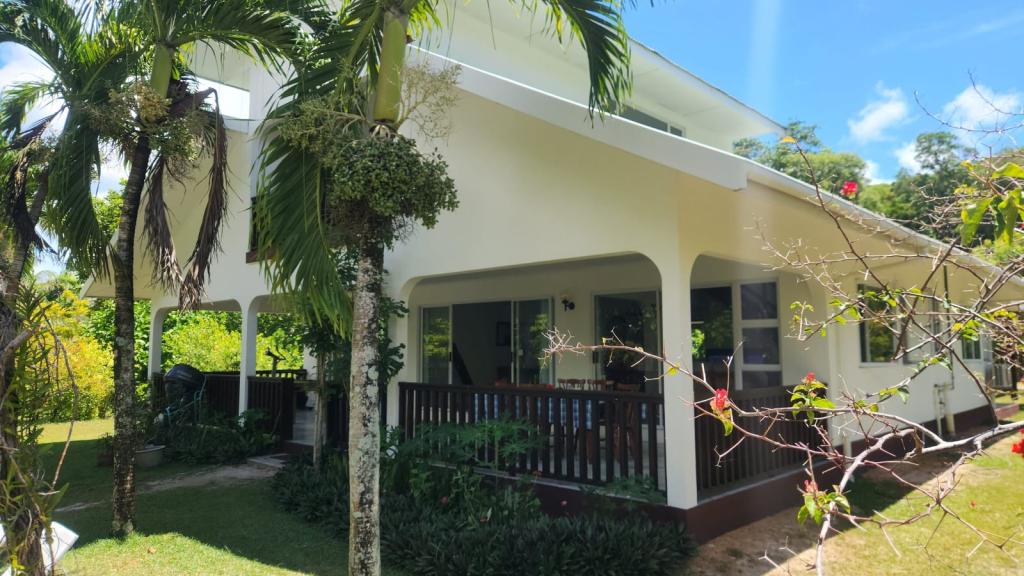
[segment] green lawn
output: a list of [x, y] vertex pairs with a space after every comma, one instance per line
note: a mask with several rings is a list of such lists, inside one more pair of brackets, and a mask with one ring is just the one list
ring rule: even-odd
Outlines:
[[[969, 528], [949, 517], [943, 520], [938, 513], [912, 525], [891, 529], [890, 534], [901, 555], [895, 553], [877, 528], [869, 527], [864, 531], [850, 529], [830, 540], [828, 546], [830, 574], [857, 576], [868, 574], [945, 576], [959, 574], [1024, 574], [1024, 457], [1011, 453], [1010, 446], [1021, 437], [1016, 434], [994, 444], [965, 470], [959, 488], [945, 501], [948, 506], [967, 521], [990, 533], [995, 540], [1013, 539], [1001, 550], [991, 544], [984, 544], [971, 554], [980, 539]], [[894, 482], [861, 482], [852, 489], [851, 503], [866, 510], [878, 510], [885, 518], [905, 518], [922, 509], [926, 501], [922, 495], [905, 495]]]
[[[225, 485], [172, 489], [138, 495], [137, 535], [123, 541], [108, 537], [110, 514], [111, 468], [95, 466], [98, 438], [112, 428], [109, 421], [77, 423], [62, 477], [70, 486], [61, 506], [100, 501], [99, 505], [57, 513], [55, 518], [80, 534], [80, 540], [62, 562], [61, 569], [75, 576], [156, 574], [169, 575], [338, 575], [346, 573], [345, 542], [282, 511], [274, 501], [267, 481], [259, 480]], [[139, 482], [154, 480], [190, 470], [184, 465], [172, 464], [139, 472]], [[52, 425], [44, 433], [48, 458], [54, 458], [67, 431], [66, 426]]]

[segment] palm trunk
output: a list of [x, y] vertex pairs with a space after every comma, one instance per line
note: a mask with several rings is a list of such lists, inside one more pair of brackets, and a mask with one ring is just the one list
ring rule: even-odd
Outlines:
[[326, 381], [324, 371], [325, 367], [324, 354], [317, 354], [317, 398], [315, 408], [313, 458], [315, 470], [320, 471], [323, 458], [323, 450], [325, 438], [326, 411], [327, 407], [326, 388]]
[[378, 244], [363, 247], [359, 256], [353, 299], [351, 370], [349, 398], [349, 453], [350, 499], [349, 576], [378, 576], [380, 572], [379, 510], [380, 400], [377, 371], [378, 365], [380, 299], [383, 268], [383, 247]]
[[151, 152], [148, 136], [142, 134], [133, 153], [130, 172], [125, 189], [112, 261], [114, 276], [115, 309], [114, 384], [114, 419], [115, 431], [113, 443], [114, 460], [113, 507], [112, 532], [118, 536], [126, 536], [134, 530], [135, 502], [134, 466], [137, 435], [136, 424], [138, 416], [134, 363], [135, 359], [134, 341], [135, 333], [134, 300], [134, 241], [141, 196], [147, 173]]

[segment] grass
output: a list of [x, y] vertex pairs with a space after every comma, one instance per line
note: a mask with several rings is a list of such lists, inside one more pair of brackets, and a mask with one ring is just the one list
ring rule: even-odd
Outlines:
[[[1013, 537], [1003, 551], [988, 542], [975, 549], [981, 538], [954, 518], [937, 514], [911, 525], [889, 530], [899, 555], [887, 543], [879, 528], [869, 527], [864, 531], [851, 529], [831, 539], [827, 545], [829, 574], [841, 575], [886, 574], [896, 575], [1017, 574], [1024, 572], [1024, 486], [1024, 458], [1011, 452], [1010, 448], [1020, 435], [993, 443], [987, 454], [976, 459], [961, 476], [961, 485], [946, 501], [947, 506], [967, 521], [988, 532], [998, 541]], [[917, 493], [907, 494], [895, 483], [883, 481], [862, 481], [853, 487], [850, 504], [862, 510], [877, 510], [879, 515], [890, 518], [904, 518], [922, 509], [927, 500]]]
[[[93, 505], [57, 513], [55, 518], [79, 534], [80, 540], [61, 563], [60, 569], [75, 576], [156, 574], [177, 575], [297, 575], [326, 576], [346, 573], [347, 543], [284, 512], [275, 504], [268, 482], [260, 480], [175, 489], [139, 494], [137, 498], [137, 533], [123, 541], [109, 537], [110, 519], [111, 469], [95, 465], [100, 436], [111, 431], [110, 420], [77, 423], [61, 478], [70, 485], [61, 506], [89, 503]], [[43, 433], [44, 453], [52, 467], [67, 435], [67, 425], [48, 425]], [[137, 471], [138, 482], [158, 479], [197, 469], [179, 464], [166, 464], [157, 468]], [[385, 574], [398, 575], [385, 569]]]

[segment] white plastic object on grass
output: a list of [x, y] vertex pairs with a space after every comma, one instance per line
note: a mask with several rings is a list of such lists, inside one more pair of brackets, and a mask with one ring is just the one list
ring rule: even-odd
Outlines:
[[[77, 534], [58, 522], [52, 522], [49, 531], [51, 537], [48, 542], [44, 542], [43, 549], [44, 562], [48, 571], [51, 571], [55, 565], [66, 553], [74, 544], [78, 538]], [[0, 574], [0, 576], [12, 576], [12, 571], [10, 566], [0, 566], [3, 570]], [[4, 533], [2, 527], [0, 527], [0, 543], [5, 541]]]

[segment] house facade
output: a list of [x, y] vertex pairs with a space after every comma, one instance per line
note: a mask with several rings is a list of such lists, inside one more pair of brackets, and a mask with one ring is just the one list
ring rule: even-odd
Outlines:
[[[539, 24], [507, 7], [476, 3], [451, 9], [444, 31], [410, 45], [410, 58], [437, 67], [460, 65], [457, 103], [450, 113], [451, 131], [444, 140], [419, 139], [422, 146], [437, 149], [448, 162], [459, 192], [459, 209], [442, 215], [434, 230], [418, 230], [386, 255], [388, 294], [407, 303], [409, 316], [393, 321], [391, 337], [405, 347], [405, 366], [387, 391], [387, 422], [411, 430], [424, 421], [468, 422], [508, 413], [540, 424], [551, 439], [524, 467], [539, 470], [552, 487], [572, 491], [575, 485], [639, 477], [653, 484], [699, 537], [707, 537], [785, 506], [796, 494], [797, 463], [752, 447], [719, 464], [714, 456], [717, 428], [693, 414], [694, 384], [681, 374], [662, 375], [660, 365], [601, 354], [541, 358], [545, 331], [555, 328], [587, 344], [614, 337], [707, 371], [717, 386], [730, 386], [737, 401], [761, 402], [813, 371], [833, 391], [869, 392], [898, 383], [914, 369], [911, 363], [880, 361], [886, 346], [856, 327], [838, 328], [804, 342], [790, 337], [791, 302], [806, 302], [825, 312], [832, 297], [821, 287], [778, 265], [764, 246], [797, 241], [820, 255], [841, 251], [845, 245], [807, 185], [730, 153], [732, 141], [781, 132], [781, 126], [641, 45], [633, 43], [634, 95], [622, 114], [591, 118], [586, 109], [588, 79], [582, 53], [539, 33]], [[255, 194], [256, 129], [280, 81], [240, 60], [210, 50], [196, 55], [195, 67], [202, 76], [239, 90], [248, 100], [248, 117], [229, 121], [232, 200], [203, 307], [242, 312], [242, 360], [235, 401], [240, 411], [252, 404], [258, 314], [280, 310], [249, 250], [251, 197]], [[951, 373], [936, 365], [912, 382], [909, 402], [891, 407], [912, 421], [961, 426], [988, 415], [985, 400], [960, 366]], [[885, 254], [895, 246], [934, 250], [926, 239], [840, 199], [830, 200], [862, 251]], [[179, 254], [185, 254], [203, 213], [196, 181], [165, 189]], [[160, 372], [160, 334], [164, 318], [178, 300], [149, 280], [145, 251], [137, 250], [137, 298], [152, 299], [150, 372]], [[925, 264], [894, 259], [879, 266], [879, 274], [899, 285], [913, 285], [923, 277]], [[949, 292], [967, 297], [976, 289], [977, 278], [948, 270]], [[850, 290], [865, 280], [837, 263], [834, 275]], [[96, 280], [86, 287], [87, 296], [110, 297], [112, 287]], [[852, 444], [860, 439], [853, 431], [836, 429], [834, 441]], [[986, 372], [986, 349], [970, 360], [973, 371]], [[692, 344], [695, 329], [703, 338], [697, 350]], [[731, 369], [723, 362], [736, 352]]]

